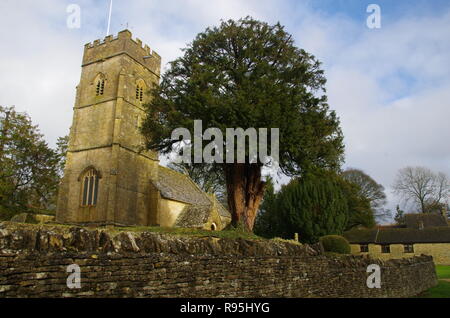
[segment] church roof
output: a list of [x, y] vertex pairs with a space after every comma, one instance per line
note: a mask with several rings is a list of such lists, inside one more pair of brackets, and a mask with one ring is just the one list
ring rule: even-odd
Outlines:
[[190, 204], [197, 205], [209, 205], [212, 203], [205, 192], [204, 192], [186, 175], [165, 167], [159, 165], [158, 180], [154, 184], [160, 192], [162, 197], [167, 199], [179, 201]]
[[202, 206], [198, 205], [190, 205], [186, 206], [177, 219], [175, 225], [177, 227], [193, 228], [200, 227], [207, 222], [210, 215], [211, 209], [211, 205]]
[[158, 179], [152, 181], [155, 187], [159, 190], [162, 197], [166, 199], [178, 201], [189, 204], [189, 205], [185, 207], [175, 222], [175, 226], [182, 227], [200, 227], [207, 222], [211, 212], [212, 207], [216, 206], [219, 214], [221, 218], [231, 218], [230, 212], [224, 208], [216, 198], [205, 193], [189, 176], [163, 166], [159, 166]]

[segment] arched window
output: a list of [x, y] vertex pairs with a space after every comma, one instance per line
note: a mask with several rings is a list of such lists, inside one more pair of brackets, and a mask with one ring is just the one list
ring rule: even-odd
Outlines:
[[104, 94], [105, 83], [105, 79], [101, 78], [97, 80], [96, 89], [96, 96], [100, 96]]
[[95, 77], [92, 83], [94, 86], [95, 84], [95, 92], [96, 96], [100, 96], [104, 95], [106, 80], [106, 76], [102, 73], [98, 73]]
[[135, 96], [137, 101], [142, 102], [143, 102], [144, 96], [144, 91], [146, 86], [144, 81], [142, 80], [138, 80], [136, 84], [136, 94]]
[[140, 101], [141, 103], [143, 100], [143, 88], [139, 86], [137, 86], [136, 89], [136, 100]]
[[99, 175], [97, 171], [93, 168], [91, 168], [83, 175], [82, 180], [82, 192], [81, 205], [86, 207], [91, 206], [95, 206], [97, 203], [98, 192], [99, 182]]

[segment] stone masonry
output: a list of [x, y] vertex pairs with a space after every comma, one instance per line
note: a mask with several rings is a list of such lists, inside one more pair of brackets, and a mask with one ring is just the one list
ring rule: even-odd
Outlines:
[[[145, 232], [123, 232], [112, 230], [90, 230], [78, 227], [22, 225], [0, 222], [0, 297], [408, 297], [416, 295], [435, 285], [437, 280], [432, 257], [423, 256], [399, 260], [382, 261], [360, 256], [327, 256], [309, 246], [272, 240], [260, 240], [227, 239], [175, 236]], [[379, 264], [381, 268], [381, 289], [370, 289], [365, 285], [368, 275], [366, 271], [368, 264]], [[66, 284], [68, 276], [67, 265], [76, 264], [81, 267], [81, 289], [69, 289]]]

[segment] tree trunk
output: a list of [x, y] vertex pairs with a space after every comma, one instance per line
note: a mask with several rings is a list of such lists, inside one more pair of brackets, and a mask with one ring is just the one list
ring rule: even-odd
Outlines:
[[232, 224], [235, 226], [242, 224], [246, 230], [251, 232], [253, 228], [259, 206], [263, 197], [265, 184], [261, 179], [261, 172], [262, 166], [259, 164], [225, 164], [224, 168], [228, 195], [228, 203], [232, 218]]

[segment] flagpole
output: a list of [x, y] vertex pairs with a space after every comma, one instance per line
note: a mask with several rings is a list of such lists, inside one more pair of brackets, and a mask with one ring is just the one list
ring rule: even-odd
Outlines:
[[111, 20], [112, 10], [113, 0], [110, 0], [110, 7], [109, 12], [108, 23], [106, 36], [108, 36], [110, 33], [110, 26]]

